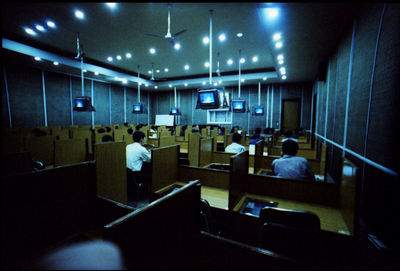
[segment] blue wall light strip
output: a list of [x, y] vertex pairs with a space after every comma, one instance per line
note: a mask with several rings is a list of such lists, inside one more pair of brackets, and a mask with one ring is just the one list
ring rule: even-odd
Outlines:
[[395, 171], [385, 167], [365, 157], [360, 155], [355, 152], [328, 139], [317, 133], [315, 133], [316, 136], [343, 150], [343, 152], [346, 152], [369, 164], [382, 171], [392, 176], [397, 177], [400, 175]]
[[112, 109], [111, 111], [112, 107], [111, 104], [112, 100], [111, 91], [111, 83], [109, 86], [109, 123], [111, 126], [112, 122]]
[[44, 71], [42, 71], [42, 81], [43, 95], [43, 99], [44, 115], [44, 119], [45, 125], [47, 128], [47, 113], [46, 96], [45, 79], [44, 75]]
[[3, 69], [4, 79], [5, 87], [7, 103], [9, 118], [9, 127], [12, 128], [12, 121], [11, 112], [10, 103], [8, 87], [6, 74], [6, 70], [4, 66], [3, 65]]
[[[93, 107], [95, 106], [94, 91], [94, 83], [92, 79], [91, 81], [91, 91], [92, 103]], [[92, 129], [94, 129], [94, 120], [95, 116], [94, 115], [94, 111], [91, 112], [92, 124]]]
[[69, 79], [70, 83], [70, 102], [71, 118], [71, 125], [74, 125], [73, 110], [73, 105], [72, 90], [72, 78], [71, 76], [69, 77], [70, 81]]
[[330, 83], [330, 62], [329, 60], [328, 67], [328, 72], [327, 85], [326, 98], [325, 115], [325, 124], [324, 133], [324, 137], [326, 137], [327, 130], [328, 114], [329, 103]]
[[268, 84], [267, 89], [267, 95], [266, 110], [266, 128], [269, 127], [269, 113], [270, 115], [269, 110], [269, 97], [270, 87]]

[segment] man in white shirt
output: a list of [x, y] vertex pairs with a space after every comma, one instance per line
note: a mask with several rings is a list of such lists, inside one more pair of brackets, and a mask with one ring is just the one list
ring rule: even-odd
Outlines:
[[246, 149], [246, 148], [240, 144], [242, 136], [238, 133], [234, 133], [232, 137], [232, 144], [228, 145], [225, 149], [225, 152], [232, 153], [240, 153], [247, 150]]
[[306, 180], [315, 181], [314, 174], [306, 158], [302, 157], [296, 157], [297, 152], [299, 148], [297, 142], [290, 138], [282, 142], [282, 151], [283, 155], [281, 158], [273, 160], [272, 164], [272, 168], [274, 175], [284, 178], [304, 179]]
[[126, 156], [127, 168], [131, 169], [133, 171], [141, 171], [143, 163], [144, 162], [150, 162], [151, 160], [151, 152], [146, 149], [143, 145], [144, 143], [145, 145], [145, 136], [143, 132], [139, 131], [135, 131], [133, 135], [133, 141], [135, 142], [126, 146]]

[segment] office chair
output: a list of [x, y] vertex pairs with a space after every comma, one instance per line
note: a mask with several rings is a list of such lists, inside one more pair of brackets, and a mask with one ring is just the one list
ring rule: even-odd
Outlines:
[[301, 211], [269, 207], [264, 207], [260, 212], [261, 229], [260, 231], [259, 246], [262, 248], [306, 262], [316, 263], [318, 261], [320, 248], [320, 241], [319, 237], [320, 233], [320, 221], [317, 215], [308, 211]]
[[207, 232], [212, 233], [213, 233], [213, 229], [211, 217], [210, 205], [209, 205], [208, 201], [202, 198], [200, 200], [200, 229]]

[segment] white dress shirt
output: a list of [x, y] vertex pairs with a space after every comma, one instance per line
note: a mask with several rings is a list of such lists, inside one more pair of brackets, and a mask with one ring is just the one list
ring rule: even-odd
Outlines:
[[225, 152], [232, 153], [239, 153], [247, 150], [246, 149], [244, 146], [243, 146], [235, 142], [233, 142], [233, 143], [229, 145], [225, 148]]
[[306, 179], [310, 180], [314, 180], [314, 175], [310, 166], [306, 158], [289, 155], [285, 154], [284, 156], [278, 159], [273, 160], [272, 164], [272, 168], [275, 175], [283, 178]]
[[151, 160], [151, 153], [144, 147], [139, 143], [137, 142], [132, 143], [134, 144], [130, 144], [126, 146], [126, 158], [127, 168], [129, 168], [133, 171], [140, 171], [144, 162], [150, 162]]

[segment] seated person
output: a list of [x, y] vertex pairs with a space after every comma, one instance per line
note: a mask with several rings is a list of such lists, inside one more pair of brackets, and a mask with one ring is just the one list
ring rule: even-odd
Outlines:
[[251, 140], [249, 144], [253, 145], [257, 143], [258, 141], [262, 140], [264, 141], [264, 145], [268, 145], [267, 144], [264, 139], [265, 138], [261, 137], [261, 127], [260, 129], [259, 127], [255, 129], [255, 133], [252, 135]]
[[[284, 136], [287, 138], [293, 138], [291, 139], [297, 138], [297, 135], [295, 133], [294, 134], [292, 130], [288, 130], [284, 132]], [[295, 141], [297, 141], [296, 139]]]
[[272, 170], [274, 174], [279, 177], [287, 178], [302, 179], [313, 181], [315, 181], [314, 174], [306, 158], [302, 157], [296, 157], [297, 152], [299, 148], [297, 142], [292, 139], [287, 139], [282, 145], [282, 152], [283, 154], [281, 158], [273, 160], [272, 165]]
[[238, 133], [234, 133], [232, 137], [232, 144], [228, 145], [225, 149], [225, 152], [232, 153], [239, 153], [247, 150], [246, 149], [246, 148], [240, 144], [241, 142], [242, 136]]

